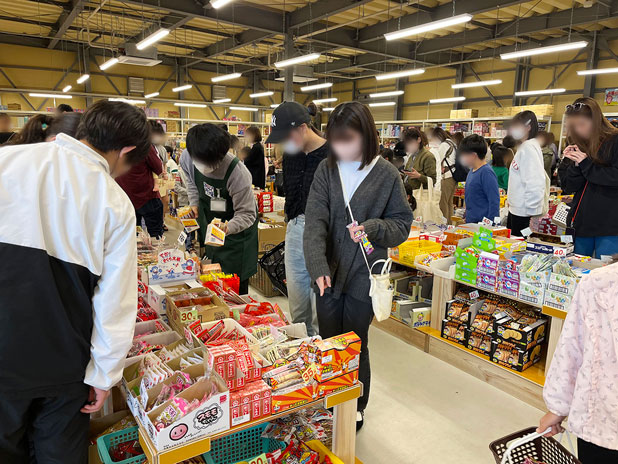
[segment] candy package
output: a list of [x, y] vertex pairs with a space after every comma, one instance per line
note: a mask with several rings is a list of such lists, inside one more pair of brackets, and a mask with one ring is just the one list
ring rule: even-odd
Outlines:
[[133, 458], [144, 454], [144, 453], [139, 443], [139, 440], [132, 440], [117, 444], [109, 448], [109, 454], [111, 458], [114, 462], [118, 462]]

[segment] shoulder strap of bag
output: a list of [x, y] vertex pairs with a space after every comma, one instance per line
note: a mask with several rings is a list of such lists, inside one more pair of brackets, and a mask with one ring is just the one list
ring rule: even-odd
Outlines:
[[[350, 199], [347, 193], [346, 188], [339, 164], [337, 162], [337, 167], [341, 185], [342, 187], [342, 191], [345, 205], [349, 212], [353, 223], [355, 221], [353, 213], [350, 206]], [[371, 278], [372, 272], [372, 267], [370, 267], [366, 256], [365, 251], [361, 243], [359, 241], [360, 250], [361, 248], [361, 253], [365, 261], [370, 276]]]
[[454, 169], [449, 162], [448, 159], [451, 155], [455, 149], [455, 146], [453, 141], [447, 138], [446, 142], [449, 146], [449, 148], [442, 161], [446, 163], [448, 169], [451, 173], [453, 176], [454, 172]]
[[583, 198], [586, 190], [587, 188], [588, 182], [587, 180], [581, 196], [579, 200], [573, 216], [571, 220], [571, 225], [573, 225], [576, 217]]

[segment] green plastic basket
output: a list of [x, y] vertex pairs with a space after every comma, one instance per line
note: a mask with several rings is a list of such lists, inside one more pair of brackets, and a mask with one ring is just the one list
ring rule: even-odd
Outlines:
[[286, 444], [277, 440], [264, 438], [261, 437], [262, 433], [268, 424], [261, 424], [256, 426], [222, 438], [212, 442], [211, 450], [203, 456], [207, 464], [234, 464], [241, 461], [247, 460], [265, 453], [284, 448]]
[[141, 464], [146, 461], [146, 456], [144, 454], [120, 461], [113, 461], [109, 453], [109, 448], [120, 443], [134, 440], [138, 440], [139, 436], [138, 431], [139, 430], [137, 426], [129, 428], [102, 436], [97, 439], [97, 446], [100, 459], [105, 464]]

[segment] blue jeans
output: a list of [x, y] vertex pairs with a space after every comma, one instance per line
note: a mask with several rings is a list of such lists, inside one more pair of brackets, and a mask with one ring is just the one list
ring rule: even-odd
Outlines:
[[318, 331], [315, 294], [312, 289], [311, 278], [306, 267], [303, 246], [303, 239], [305, 223], [305, 216], [301, 215], [288, 222], [287, 227], [285, 243], [285, 258], [286, 280], [290, 313], [294, 323], [304, 322], [309, 336], [317, 335]]
[[618, 253], [618, 236], [598, 236], [594, 237], [575, 237], [575, 245], [574, 252], [577, 254], [594, 257], [599, 259], [604, 255], [610, 256]]

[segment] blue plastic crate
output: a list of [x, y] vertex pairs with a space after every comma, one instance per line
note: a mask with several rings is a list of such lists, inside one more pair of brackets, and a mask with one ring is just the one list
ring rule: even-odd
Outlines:
[[144, 454], [121, 461], [113, 461], [109, 454], [109, 448], [117, 444], [139, 439], [138, 426], [129, 428], [102, 436], [97, 439], [97, 446], [100, 459], [105, 464], [141, 464], [145, 461], [146, 457]]
[[210, 451], [203, 456], [207, 464], [232, 464], [258, 456], [263, 453], [267, 453], [279, 449], [285, 448], [286, 444], [274, 439], [261, 438], [262, 433], [268, 424], [261, 424], [254, 427], [235, 433], [212, 442]]

